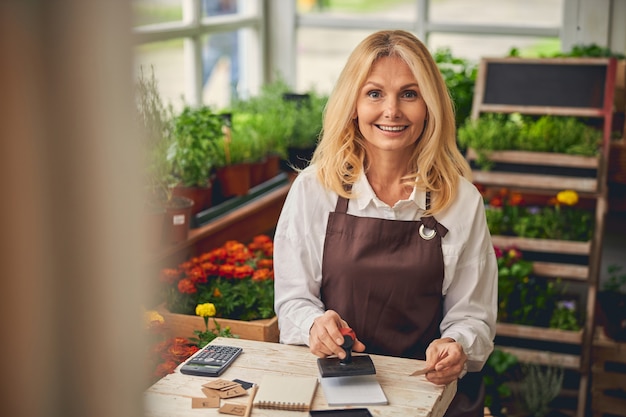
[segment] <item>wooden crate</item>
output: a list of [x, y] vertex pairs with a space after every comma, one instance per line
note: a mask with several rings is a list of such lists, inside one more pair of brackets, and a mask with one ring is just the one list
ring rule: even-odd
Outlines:
[[[277, 317], [268, 319], [245, 321], [217, 318], [216, 320], [221, 328], [230, 327], [231, 333], [242, 339], [270, 342], [279, 342], [279, 333]], [[171, 313], [162, 304], [156, 309], [164, 318], [168, 336], [173, 337], [182, 337], [189, 338], [194, 337], [194, 330], [205, 330], [204, 318], [197, 316]], [[209, 319], [209, 327], [214, 329], [213, 319]]]
[[593, 417], [620, 416], [626, 416], [626, 343], [619, 343], [612, 340], [605, 336], [603, 329], [599, 328], [595, 333], [592, 354], [592, 366], [591, 405]]

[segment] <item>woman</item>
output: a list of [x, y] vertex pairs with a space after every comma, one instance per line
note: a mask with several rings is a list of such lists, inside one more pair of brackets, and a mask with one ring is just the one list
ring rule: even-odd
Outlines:
[[279, 219], [275, 235], [275, 303], [282, 343], [307, 344], [315, 356], [343, 355], [341, 327], [351, 327], [357, 335], [354, 351], [421, 359], [434, 369], [425, 375], [434, 384], [446, 384], [460, 377], [457, 395], [447, 415], [483, 415], [480, 371], [493, 348], [497, 303], [497, 265], [485, 217], [482, 197], [468, 179], [470, 169], [456, 146], [454, 112], [446, 86], [428, 50], [416, 37], [406, 31], [380, 31], [364, 39], [351, 54], [326, 105], [322, 135], [309, 167], [300, 172], [293, 183]]

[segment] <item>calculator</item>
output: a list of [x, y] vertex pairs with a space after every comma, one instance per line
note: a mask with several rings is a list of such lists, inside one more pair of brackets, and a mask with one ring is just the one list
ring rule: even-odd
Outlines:
[[240, 355], [243, 350], [242, 348], [233, 346], [215, 345], [208, 344], [186, 362], [183, 365], [180, 369], [181, 373], [190, 375], [215, 377], [221, 375], [236, 358]]

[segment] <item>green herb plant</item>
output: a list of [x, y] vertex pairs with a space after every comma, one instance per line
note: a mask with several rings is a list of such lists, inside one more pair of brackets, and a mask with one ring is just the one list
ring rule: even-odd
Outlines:
[[174, 143], [170, 150], [169, 155], [173, 168], [173, 173], [183, 186], [191, 187], [198, 186], [206, 186], [216, 162], [217, 152], [223, 138], [222, 128], [223, 124], [223, 117], [216, 113], [208, 106], [193, 107], [185, 106], [181, 113], [175, 119]]

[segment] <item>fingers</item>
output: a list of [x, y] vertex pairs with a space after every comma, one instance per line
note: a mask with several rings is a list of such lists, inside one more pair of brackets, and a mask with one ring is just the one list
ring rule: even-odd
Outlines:
[[[346, 356], [345, 352], [341, 345], [345, 340], [339, 329], [343, 327], [348, 327], [347, 323], [340, 317], [338, 313], [332, 310], [327, 310], [323, 315], [315, 319], [309, 333], [309, 346], [312, 353], [319, 357], [323, 357], [335, 355], [342, 359]], [[362, 352], [366, 347], [356, 339], [352, 350]]]
[[463, 350], [462, 346], [454, 340], [449, 338], [437, 339], [430, 344], [426, 352], [426, 367], [433, 367], [434, 371], [426, 373], [426, 379], [433, 383], [440, 385], [449, 383], [459, 378], [463, 371], [467, 360], [467, 356]]

